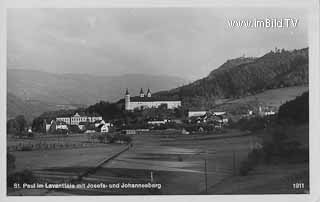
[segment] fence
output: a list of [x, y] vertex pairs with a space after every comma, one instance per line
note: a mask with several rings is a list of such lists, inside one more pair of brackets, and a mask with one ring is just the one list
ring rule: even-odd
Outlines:
[[80, 148], [92, 147], [101, 146], [105, 146], [105, 144], [98, 144], [93, 142], [91, 143], [44, 143], [26, 144], [21, 143], [17, 145], [15, 145], [7, 146], [7, 151], [26, 151], [45, 150], [67, 149]]

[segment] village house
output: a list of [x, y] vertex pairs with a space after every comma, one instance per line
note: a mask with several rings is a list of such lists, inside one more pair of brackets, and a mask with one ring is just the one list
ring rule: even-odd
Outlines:
[[105, 124], [101, 126], [100, 132], [103, 133], [108, 133], [109, 131], [109, 126], [106, 124]]
[[214, 115], [223, 115], [227, 113], [225, 112], [213, 112], [206, 110], [190, 110], [188, 111], [188, 115], [189, 119], [191, 117], [200, 117], [204, 116], [209, 113], [213, 114]]
[[45, 123], [45, 128], [46, 132], [54, 132], [58, 130], [65, 130], [65, 131], [69, 130], [68, 126], [65, 122], [61, 121], [59, 121], [51, 120], [50, 124], [47, 124], [46, 120], [44, 123]]
[[158, 125], [165, 124], [169, 121], [166, 119], [162, 120], [151, 120], [147, 122], [148, 124], [153, 125]]
[[55, 129], [58, 130], [68, 130], [68, 127], [66, 123], [62, 121], [56, 121], [55, 124]]
[[189, 122], [200, 123], [205, 123], [214, 124], [220, 127], [224, 125], [228, 124], [229, 120], [226, 114], [226, 112], [207, 112], [205, 115], [201, 116], [192, 116], [189, 120]]
[[87, 122], [80, 122], [78, 126], [78, 128], [82, 131], [84, 131], [86, 128]]
[[49, 123], [45, 122], [47, 121], [45, 119], [44, 122], [46, 132], [48, 132], [49, 131], [51, 126], [53, 122], [53, 120]]
[[197, 117], [204, 116], [207, 112], [208, 111], [202, 110], [193, 111], [189, 110], [188, 112], [188, 116], [189, 118], [192, 117]]
[[86, 130], [85, 133], [96, 133], [96, 131], [94, 130]]
[[94, 122], [94, 125], [96, 128], [100, 126], [105, 125], [109, 127], [111, 127], [112, 124], [111, 123], [107, 123], [103, 120], [98, 120]]
[[264, 107], [260, 106], [259, 106], [258, 113], [259, 116], [268, 116], [275, 115], [276, 113], [275, 107], [265, 106]]

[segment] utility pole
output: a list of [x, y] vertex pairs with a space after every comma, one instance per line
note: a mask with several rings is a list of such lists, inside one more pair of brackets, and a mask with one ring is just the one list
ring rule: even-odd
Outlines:
[[153, 172], [151, 170], [150, 177], [150, 181], [153, 182]]
[[207, 190], [207, 160], [206, 158], [204, 162], [205, 164], [204, 168], [205, 178], [205, 189], [206, 195], [208, 193]]
[[233, 174], [235, 177], [236, 173], [236, 155], [234, 149], [233, 151]]

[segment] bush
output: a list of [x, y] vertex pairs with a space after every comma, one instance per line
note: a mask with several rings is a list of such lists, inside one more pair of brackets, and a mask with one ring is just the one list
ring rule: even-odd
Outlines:
[[56, 134], [68, 134], [69, 131], [65, 129], [58, 129], [53, 133]]
[[18, 132], [14, 134], [16, 138], [33, 138], [33, 135], [30, 135], [29, 137], [29, 133], [23, 132]]
[[132, 139], [129, 135], [125, 135], [117, 134], [112, 137], [112, 142], [123, 141], [121, 142], [129, 143], [133, 140]]
[[33, 133], [29, 133], [26, 135], [30, 138], [34, 138], [35, 136], [35, 134]]
[[7, 153], [7, 171], [13, 170], [15, 167], [15, 156], [9, 153]]
[[97, 138], [100, 144], [101, 143], [106, 143], [108, 140], [108, 136], [104, 135], [105, 134], [101, 134], [97, 136]]
[[32, 146], [27, 145], [23, 145], [25, 146], [22, 146], [21, 151], [32, 151]]
[[79, 127], [76, 125], [69, 125], [68, 128], [69, 129], [71, 133], [80, 133], [84, 131], [81, 131]]
[[286, 119], [294, 121], [297, 124], [308, 123], [309, 119], [309, 92], [305, 92], [300, 96], [293, 100], [285, 103], [286, 104], [281, 105], [279, 109], [278, 118], [280, 120], [286, 120]]
[[263, 129], [265, 129], [269, 124], [273, 122], [274, 117], [255, 117], [253, 118], [247, 119], [245, 118], [241, 119], [236, 123], [234, 123], [232, 127], [237, 128], [241, 129], [239, 130], [244, 130], [257, 131]]
[[253, 170], [254, 166], [256, 166], [258, 164], [263, 162], [265, 157], [265, 154], [263, 150], [261, 149], [254, 149], [248, 154], [248, 158], [244, 161], [241, 162], [239, 171], [241, 176], [246, 176], [249, 172], [249, 171]]
[[239, 171], [241, 176], [245, 176], [248, 175], [249, 171], [251, 171], [253, 169], [254, 165], [252, 162], [253, 161], [251, 161], [247, 159], [247, 160], [241, 162]]

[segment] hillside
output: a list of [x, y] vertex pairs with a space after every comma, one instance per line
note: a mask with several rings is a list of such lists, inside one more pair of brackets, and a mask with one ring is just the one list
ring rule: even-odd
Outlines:
[[167, 91], [160, 92], [156, 95], [161, 96], [179, 97], [185, 101], [187, 107], [202, 106], [213, 106], [218, 103], [222, 99], [239, 98], [245, 96], [253, 95], [264, 91], [268, 89], [274, 89], [283, 87], [298, 86], [308, 84], [308, 48], [298, 50], [288, 51], [283, 50], [275, 52], [271, 51], [263, 56], [258, 58], [245, 58], [243, 57], [229, 60], [218, 68], [214, 70], [206, 77], [184, 86]]
[[97, 76], [77, 74], [55, 74], [37, 71], [9, 69], [7, 74], [8, 92], [22, 99], [30, 99], [48, 103], [64, 105], [75, 105], [79, 104], [88, 105], [93, 104], [100, 100], [115, 101], [123, 97], [126, 88], [128, 88], [132, 94], [138, 94], [140, 88], [149, 88], [154, 92], [179, 86], [186, 82], [186, 80], [175, 77], [161, 75], [157, 76], [137, 74], [130, 74], [118, 76]]
[[34, 117], [38, 116], [45, 111], [52, 110], [56, 110], [59, 108], [54, 105], [51, 105], [47, 103], [32, 101], [23, 100], [14, 95], [13, 94], [8, 92], [7, 95], [7, 119], [10, 119], [15, 117], [19, 115], [24, 115], [27, 120], [27, 121], [31, 121]]
[[32, 112], [32, 106], [29, 105], [25, 102], [19, 98], [14, 95], [10, 93], [8, 93], [7, 96], [7, 118], [10, 119], [16, 116], [21, 115], [27, 116], [31, 116]]
[[288, 87], [273, 89], [269, 89], [263, 92], [254, 95], [246, 96], [240, 98], [234, 99], [223, 100], [223, 103], [218, 104], [211, 108], [212, 110], [217, 111], [227, 111], [232, 114], [239, 114], [247, 113], [248, 110], [256, 109], [260, 106], [270, 106], [277, 109], [283, 104], [290, 100], [294, 100], [296, 97], [301, 95], [309, 90], [307, 85], [300, 86], [296, 86]]

